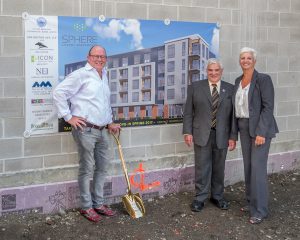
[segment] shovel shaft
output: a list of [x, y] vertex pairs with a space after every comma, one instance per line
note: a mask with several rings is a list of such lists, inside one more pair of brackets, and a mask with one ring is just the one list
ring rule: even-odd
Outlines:
[[119, 137], [116, 137], [113, 133], [112, 135], [114, 138], [117, 144], [120, 157], [122, 165], [123, 170], [126, 180], [128, 188], [128, 192], [131, 192], [131, 187], [128, 175], [128, 173], [127, 169], [123, 155], [123, 154], [120, 142], [118, 138]]

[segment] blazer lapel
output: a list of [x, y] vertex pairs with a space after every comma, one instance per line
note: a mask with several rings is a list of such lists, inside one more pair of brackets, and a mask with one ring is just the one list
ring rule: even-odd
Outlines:
[[223, 82], [221, 80], [220, 85], [219, 100], [218, 105], [219, 107], [226, 94], [226, 90], [227, 90], [224, 86]]
[[251, 101], [254, 90], [256, 84], [257, 78], [257, 72], [258, 71], [254, 70], [250, 85], [248, 96], [248, 103], [252, 102]]
[[208, 98], [210, 103], [212, 104], [212, 98], [210, 89], [208, 80], [202, 80], [207, 82], [206, 83], [204, 87], [204, 91], [207, 97]]

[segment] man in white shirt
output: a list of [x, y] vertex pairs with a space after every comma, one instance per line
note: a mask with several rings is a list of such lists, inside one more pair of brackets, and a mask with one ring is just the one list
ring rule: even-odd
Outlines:
[[[58, 111], [58, 116], [61, 117], [72, 126], [72, 134], [77, 145], [79, 157], [79, 169], [78, 180], [80, 193], [81, 207], [80, 213], [90, 221], [97, 222], [101, 219], [100, 214], [107, 216], [113, 216], [117, 213], [103, 203], [103, 186], [109, 163], [108, 148], [108, 132], [119, 132], [120, 126], [112, 122], [112, 112], [110, 102], [110, 93], [105, 65], [107, 60], [106, 50], [101, 46], [96, 45], [91, 48], [87, 57], [87, 64], [83, 67], [73, 72], [64, 79], [56, 88], [53, 93], [53, 99]], [[93, 177], [92, 189], [90, 192], [90, 178]]]

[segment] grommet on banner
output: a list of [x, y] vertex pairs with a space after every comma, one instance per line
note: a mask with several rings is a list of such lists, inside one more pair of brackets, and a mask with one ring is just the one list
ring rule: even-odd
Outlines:
[[99, 15], [99, 20], [100, 22], [104, 22], [105, 20], [106, 19], [104, 15]]
[[23, 135], [25, 139], [26, 138], [29, 138], [31, 135], [31, 131], [26, 131], [28, 130], [24, 131]]
[[22, 18], [25, 20], [29, 18], [29, 16], [30, 16], [28, 12], [23, 12], [22, 14]]
[[164, 24], [167, 25], [169, 25], [171, 21], [169, 20], [171, 19], [167, 18], [164, 20]]
[[217, 28], [220, 28], [221, 27], [221, 23], [219, 22], [216, 23]]

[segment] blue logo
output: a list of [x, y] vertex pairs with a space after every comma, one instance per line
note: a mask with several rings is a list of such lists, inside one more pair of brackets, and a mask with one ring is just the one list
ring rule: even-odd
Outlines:
[[38, 26], [41, 27], [41, 28], [46, 26], [47, 22], [47, 20], [43, 17], [39, 17], [36, 21]]
[[52, 88], [52, 86], [50, 82], [48, 80], [47, 82], [41, 81], [43, 82], [38, 83], [40, 82], [35, 82], [32, 87], [34, 88], [37, 87], [43, 88], [44, 87], [45, 88], [50, 87], [48, 88]]

